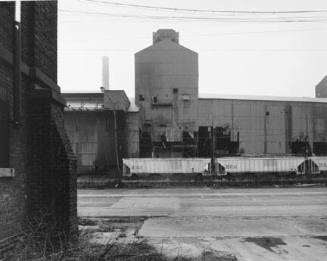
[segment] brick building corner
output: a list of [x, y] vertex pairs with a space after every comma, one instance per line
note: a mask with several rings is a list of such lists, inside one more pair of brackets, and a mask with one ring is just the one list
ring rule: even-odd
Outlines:
[[[15, 80], [14, 72], [15, 68], [14, 56], [15, 52], [14, 17], [15, 4], [11, 2], [0, 2], [0, 202], [1, 206], [0, 217], [0, 252], [6, 250], [20, 236], [31, 220], [44, 222], [46, 229], [51, 230], [52, 234], [62, 235], [66, 238], [77, 234], [76, 177], [76, 161], [64, 128], [63, 114], [65, 103], [57, 83], [57, 1], [41, 2], [22, 2], [21, 13], [21, 50], [22, 56], [20, 93], [15, 92], [14, 84]], [[19, 122], [14, 122], [18, 107], [21, 116]]]

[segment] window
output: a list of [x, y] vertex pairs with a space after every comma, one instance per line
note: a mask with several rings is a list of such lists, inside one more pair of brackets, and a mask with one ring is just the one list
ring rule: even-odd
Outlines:
[[141, 94], [139, 94], [139, 101], [144, 101], [144, 96]]
[[153, 104], [157, 104], [158, 103], [157, 96], [153, 96], [155, 97], [152, 97]]
[[178, 93], [178, 88], [173, 88], [173, 93], [176, 94]]

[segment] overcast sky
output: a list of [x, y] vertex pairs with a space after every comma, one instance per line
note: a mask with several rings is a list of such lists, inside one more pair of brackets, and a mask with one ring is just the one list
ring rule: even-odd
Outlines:
[[[181, 45], [199, 53], [199, 92], [204, 93], [291, 96], [314, 96], [314, 86], [327, 74], [327, 0], [321, 0], [176, 0], [111, 0], [100, 0], [100, 2], [130, 3], [142, 5], [178, 8], [243, 11], [326, 10], [319, 13], [272, 14], [208, 13], [201, 12], [175, 11], [118, 6], [86, 0], [59, 0], [58, 41], [58, 63], [59, 83], [63, 91], [88, 91], [97, 92], [102, 83], [101, 56], [109, 56], [110, 64], [110, 89], [124, 89], [129, 96], [134, 96], [134, 53], [152, 44], [152, 33], [160, 28], [172, 28], [179, 32]], [[158, 16], [169, 17], [185, 16], [197, 17], [196, 21], [171, 18], [156, 19]], [[132, 18], [114, 17], [107, 14], [139, 16]], [[149, 18], [155, 16], [156, 20]]]

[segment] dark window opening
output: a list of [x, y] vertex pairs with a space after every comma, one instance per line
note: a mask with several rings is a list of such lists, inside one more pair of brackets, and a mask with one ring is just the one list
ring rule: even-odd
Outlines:
[[314, 142], [313, 145], [313, 153], [318, 156], [319, 155], [327, 155], [327, 142]]
[[187, 131], [183, 131], [183, 143], [188, 145], [195, 144], [195, 137], [194, 133]]
[[178, 88], [173, 88], [173, 93], [176, 94], [178, 93]]
[[239, 153], [239, 134], [237, 135], [237, 139], [236, 141], [232, 141], [231, 132], [229, 128], [225, 127], [217, 127], [214, 129], [215, 141], [215, 156], [234, 155]]
[[141, 93], [139, 96], [139, 101], [144, 101], [145, 100], [143, 95]]
[[152, 97], [152, 100], [154, 104], [157, 104], [158, 102], [157, 96], [153, 96], [155, 97]]
[[201, 157], [211, 157], [212, 153], [212, 141], [211, 136], [209, 131], [210, 127], [205, 126], [201, 126], [199, 127], [198, 136], [198, 156]]
[[312, 155], [312, 151], [310, 145], [308, 141], [296, 140], [298, 141], [291, 142], [290, 146], [291, 148], [292, 154], [299, 155], [311, 156]]
[[[198, 157], [210, 157], [214, 156], [214, 157], [234, 155], [239, 155], [239, 133], [237, 133], [237, 136], [234, 141], [232, 138], [231, 132], [228, 127], [218, 127], [214, 128], [210, 127], [199, 127], [198, 138], [198, 145], [197, 143], [198, 151]], [[212, 134], [213, 131], [213, 136]]]
[[8, 168], [9, 166], [9, 105], [5, 102], [1, 100], [0, 101], [0, 168]]
[[152, 143], [151, 136], [149, 132], [142, 132], [140, 129], [140, 157], [152, 157]]
[[183, 142], [184, 148], [183, 153], [183, 157], [194, 157], [198, 156], [196, 154], [196, 143], [197, 133], [187, 131], [183, 131]]
[[162, 135], [160, 137], [162, 148], [165, 149], [167, 148], [167, 138], [165, 133], [162, 133]]

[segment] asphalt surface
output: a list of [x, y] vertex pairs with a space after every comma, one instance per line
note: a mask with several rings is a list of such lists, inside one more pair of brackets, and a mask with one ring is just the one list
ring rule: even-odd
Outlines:
[[[93, 190], [79, 190], [78, 195], [78, 212], [80, 216], [97, 217], [148, 217], [138, 232], [139, 236], [146, 238], [155, 246], [168, 255], [172, 255], [176, 252], [194, 256], [198, 255], [204, 248], [233, 254], [239, 260], [327, 260], [327, 188], [302, 187], [300, 188], [235, 189], [186, 188], [180, 189], [133, 189]], [[273, 245], [274, 241], [282, 243]]]

